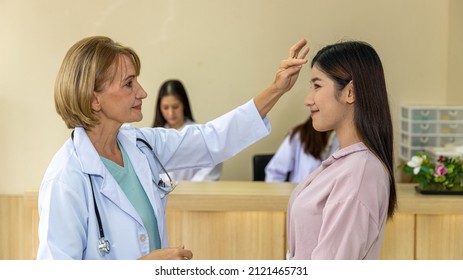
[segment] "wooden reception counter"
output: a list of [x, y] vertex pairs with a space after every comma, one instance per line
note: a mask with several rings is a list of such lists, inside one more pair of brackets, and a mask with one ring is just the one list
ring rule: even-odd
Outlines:
[[[183, 245], [193, 251], [195, 259], [284, 259], [286, 251], [286, 209], [289, 196], [295, 185], [290, 183], [273, 183], [238, 181], [194, 182], [182, 181], [170, 196], [166, 213], [170, 243], [172, 246]], [[398, 210], [393, 220], [388, 222], [381, 255], [381, 259], [463, 259], [463, 200], [463, 196], [455, 195], [424, 195], [416, 193], [411, 184], [398, 184]], [[25, 193], [25, 206], [29, 211], [32, 224], [32, 246], [31, 257], [35, 255], [37, 244], [37, 190]]]

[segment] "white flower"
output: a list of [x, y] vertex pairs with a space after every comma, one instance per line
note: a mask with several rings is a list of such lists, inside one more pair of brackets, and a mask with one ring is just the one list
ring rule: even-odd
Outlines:
[[413, 172], [416, 176], [418, 174], [421, 168], [421, 166], [424, 160], [424, 158], [419, 156], [413, 156], [410, 161], [407, 162], [407, 166], [413, 168]]

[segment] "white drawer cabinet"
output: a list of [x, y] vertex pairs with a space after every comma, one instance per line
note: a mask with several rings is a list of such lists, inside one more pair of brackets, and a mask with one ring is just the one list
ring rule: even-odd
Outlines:
[[399, 154], [401, 159], [408, 160], [418, 151], [422, 151], [429, 147], [443, 147], [450, 144], [463, 145], [463, 106], [429, 106], [401, 105], [400, 134], [400, 143]]

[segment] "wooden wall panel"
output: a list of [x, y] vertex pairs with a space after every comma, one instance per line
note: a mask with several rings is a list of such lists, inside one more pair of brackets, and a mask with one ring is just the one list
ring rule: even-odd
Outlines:
[[381, 251], [380, 259], [387, 260], [411, 260], [415, 258], [415, 215], [411, 214], [400, 214], [396, 213], [393, 218], [394, 219], [387, 221], [385, 234]]
[[24, 217], [25, 213], [23, 205], [23, 197], [18, 195], [0, 195], [0, 259], [5, 260], [12, 260], [25, 259], [24, 251], [27, 246], [24, 242], [27, 234], [27, 228], [24, 222]]
[[270, 260], [272, 259], [281, 260], [285, 258], [285, 212], [235, 211], [220, 212], [210, 211], [187, 211], [167, 210], [167, 228], [169, 236], [169, 242], [171, 246], [185, 245], [185, 247], [193, 251], [194, 259], [199, 260], [222, 260], [226, 259], [241, 260]]
[[421, 260], [444, 260], [446, 259], [463, 260], [463, 215], [417, 215], [417, 221], [416, 225], [417, 229], [416, 242], [416, 259]]

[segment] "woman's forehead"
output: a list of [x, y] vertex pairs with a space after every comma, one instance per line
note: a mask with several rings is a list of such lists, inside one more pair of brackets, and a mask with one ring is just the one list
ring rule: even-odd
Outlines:
[[161, 103], [164, 104], [178, 104], [182, 105], [182, 103], [180, 99], [177, 96], [173, 95], [167, 95], [163, 97], [162, 96]]
[[311, 70], [311, 82], [317, 81], [330, 80], [329, 76], [319, 68], [315, 65], [314, 65]]
[[113, 67], [113, 71], [115, 71], [115, 79], [120, 78], [118, 79], [123, 80], [130, 76], [136, 76], [136, 73], [135, 68], [131, 59], [126, 55], [118, 55], [118, 56], [112, 66]]

